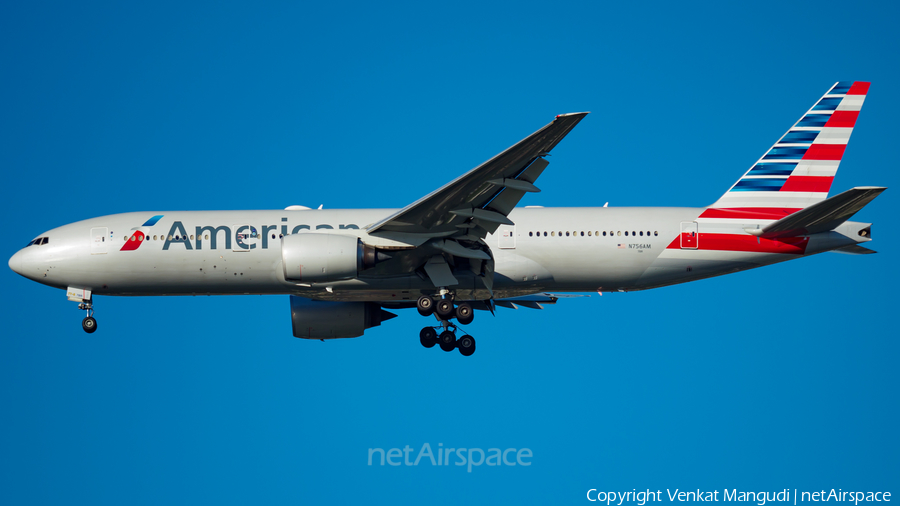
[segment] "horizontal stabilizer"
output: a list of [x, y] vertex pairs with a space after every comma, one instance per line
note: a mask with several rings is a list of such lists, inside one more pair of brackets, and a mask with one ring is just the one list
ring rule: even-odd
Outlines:
[[759, 231], [748, 231], [754, 235], [770, 239], [774, 238], [793, 237], [818, 233], [832, 230], [846, 221], [885, 190], [885, 187], [857, 187], [812, 205], [770, 224]]
[[860, 255], [865, 254], [873, 254], [877, 253], [876, 251], [869, 249], [859, 245], [851, 245], [845, 247], [832, 250], [834, 252], [846, 254]]

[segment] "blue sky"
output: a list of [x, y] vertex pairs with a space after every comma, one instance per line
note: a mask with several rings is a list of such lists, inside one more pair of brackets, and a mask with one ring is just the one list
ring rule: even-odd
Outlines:
[[[403, 207], [480, 163], [565, 112], [593, 111], [557, 148], [539, 186], [522, 204], [552, 206], [698, 206], [712, 203], [836, 80], [867, 80], [873, 83], [832, 191], [868, 184], [892, 187], [855, 217], [873, 223], [875, 256], [829, 254], [666, 289], [570, 300], [542, 311], [501, 309], [495, 318], [479, 313], [469, 330], [478, 340], [478, 352], [468, 359], [419, 346], [416, 337], [425, 320], [410, 311], [357, 339], [323, 343], [292, 338], [287, 297], [97, 298], [98, 333], [88, 336], [78, 327], [83, 314], [60, 292], [2, 270], [7, 319], [0, 346], [0, 501], [6, 504], [317, 503], [564, 503], [584, 501], [588, 489], [899, 490], [900, 464], [895, 287], [898, 283], [896, 120], [900, 115], [896, 4], [885, 2], [640, 3], [375, 3], [241, 5], [224, 3], [82, 4], [8, 3], [0, 16], [0, 161], [5, 179], [6, 258], [44, 230], [85, 218], [128, 211], [281, 208], [294, 204], [332, 208]], [[368, 467], [367, 449], [424, 445], [462, 448], [529, 448], [534, 454], [529, 467]]]

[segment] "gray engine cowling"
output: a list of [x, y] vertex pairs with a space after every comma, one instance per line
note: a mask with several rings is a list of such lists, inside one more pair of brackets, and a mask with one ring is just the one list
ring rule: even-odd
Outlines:
[[361, 270], [373, 267], [378, 262], [391, 257], [377, 251], [373, 247], [365, 245], [355, 236], [332, 234], [300, 233], [282, 237], [282, 260], [285, 279], [309, 283], [335, 281], [356, 278]]
[[351, 338], [361, 336], [367, 328], [379, 326], [382, 322], [398, 316], [382, 309], [378, 304], [369, 302], [346, 302], [316, 301], [294, 295], [290, 296], [293, 335], [298, 338], [317, 339]]

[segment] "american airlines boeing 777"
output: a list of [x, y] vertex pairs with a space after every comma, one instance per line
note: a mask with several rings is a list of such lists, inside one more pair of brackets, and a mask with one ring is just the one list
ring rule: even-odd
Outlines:
[[500, 154], [402, 209], [368, 209], [316, 210], [294, 205], [284, 210], [183, 212], [179, 211], [132, 212], [83, 220], [42, 233], [9, 260], [10, 268], [26, 278], [61, 289], [87, 313], [82, 328], [90, 334], [98, 328], [93, 313], [94, 295], [144, 296], [163, 295], [289, 294], [294, 337], [311, 339], [360, 337], [366, 330], [396, 316], [385, 309], [414, 308], [437, 321], [420, 332], [421, 345], [472, 355], [476, 340], [459, 326], [472, 323], [475, 311], [520, 306], [538, 309], [566, 297], [555, 292], [635, 291], [703, 279], [829, 251], [859, 254], [874, 253], [859, 244], [871, 241], [871, 224], [847, 221], [886, 188], [860, 186], [828, 198], [829, 190], [869, 87], [867, 82], [836, 82], [715, 204], [700, 208], [515, 208], [526, 193], [541, 191], [534, 184], [548, 165], [547, 155], [588, 113], [564, 114]]

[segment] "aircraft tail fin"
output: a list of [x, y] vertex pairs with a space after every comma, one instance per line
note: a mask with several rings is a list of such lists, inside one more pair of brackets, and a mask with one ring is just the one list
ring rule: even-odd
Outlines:
[[770, 239], [801, 236], [830, 231], [841, 225], [884, 191], [886, 187], [857, 187], [812, 205], [769, 224], [760, 229], [745, 229], [750, 233], [757, 236]]
[[835, 84], [714, 204], [709, 209], [714, 214], [718, 211], [738, 216], [726, 217], [752, 217], [766, 219], [778, 219], [826, 199], [869, 87], [870, 82], [850, 81]]

